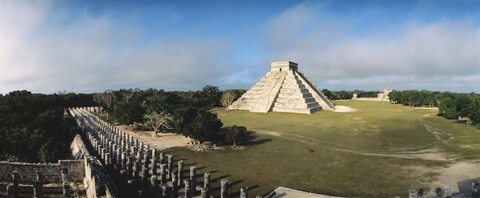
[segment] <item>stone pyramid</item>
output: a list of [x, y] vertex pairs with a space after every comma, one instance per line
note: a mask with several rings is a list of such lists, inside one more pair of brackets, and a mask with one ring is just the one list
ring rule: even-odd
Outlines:
[[230, 109], [248, 110], [252, 112], [264, 112], [264, 113], [272, 111], [277, 112], [281, 112], [304, 113], [309, 114], [323, 109], [332, 110], [335, 108], [334, 104], [323, 95], [302, 73], [298, 72], [298, 64], [290, 61], [284, 61], [280, 62], [271, 62], [271, 70], [263, 77], [249, 90], [227, 108]]

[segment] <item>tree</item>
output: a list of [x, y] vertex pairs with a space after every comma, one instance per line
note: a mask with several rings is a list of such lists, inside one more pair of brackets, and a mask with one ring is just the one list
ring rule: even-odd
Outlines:
[[235, 125], [227, 129], [225, 135], [225, 142], [228, 143], [233, 143], [233, 146], [236, 147], [236, 142], [244, 140], [248, 135], [246, 127], [242, 126], [237, 126]]
[[448, 119], [456, 119], [457, 117], [457, 111], [456, 113], [457, 106], [455, 100], [447, 96], [447, 97], [442, 98], [439, 103], [439, 115], [443, 116]]
[[98, 93], [94, 95], [93, 99], [104, 109], [107, 114], [107, 119], [108, 121], [109, 113], [109, 112], [113, 111], [113, 106], [115, 98], [115, 94], [110, 90], [108, 90], [103, 93]]
[[143, 120], [144, 115], [145, 111], [142, 107], [140, 103], [131, 101], [128, 103], [123, 103], [125, 102], [118, 103], [114, 105], [113, 114], [117, 121], [121, 123], [126, 125], [130, 125], [136, 122], [142, 122]]
[[322, 89], [321, 91], [325, 97], [326, 96], [328, 99], [333, 100], [334, 98], [334, 96], [330, 90], [326, 89]]
[[224, 91], [221, 97], [220, 102], [223, 105], [221, 106], [227, 107], [231, 105], [236, 97], [236, 94], [234, 92], [230, 91]]
[[460, 95], [462, 96], [457, 97], [455, 101], [457, 106], [457, 108], [456, 110], [458, 114], [458, 116], [466, 117], [470, 117], [473, 113], [474, 109], [470, 108], [471, 107], [472, 99], [469, 97], [465, 95]]
[[201, 106], [212, 107], [217, 106], [219, 102], [220, 97], [222, 93], [218, 88], [218, 87], [210, 85], [207, 85], [203, 87], [201, 92], [200, 93], [200, 100]]
[[205, 141], [218, 139], [218, 134], [223, 124], [218, 118], [217, 115], [210, 112], [202, 108], [186, 107], [187, 108], [182, 108], [176, 111], [177, 115], [176, 114], [177, 119], [175, 125], [175, 131], [184, 135], [192, 138], [202, 142]]
[[160, 113], [154, 112], [146, 115], [143, 117], [147, 120], [146, 125], [151, 127], [154, 129], [155, 133], [155, 135], [162, 130], [167, 129], [172, 129], [171, 125], [172, 125], [175, 120], [174, 116], [173, 116], [165, 111], [161, 111]]

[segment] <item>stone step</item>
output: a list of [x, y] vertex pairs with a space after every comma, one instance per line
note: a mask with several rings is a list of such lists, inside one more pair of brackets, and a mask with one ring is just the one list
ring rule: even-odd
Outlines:
[[308, 89], [304, 88], [303, 89], [295, 88], [286, 88], [282, 87], [282, 90], [281, 88], [280, 93], [290, 94], [299, 93], [309, 93]]
[[272, 111], [277, 112], [288, 112], [299, 113], [303, 113], [310, 114], [321, 110], [321, 108], [320, 107], [312, 108], [307, 108], [309, 109], [303, 108], [287, 108], [277, 107], [273, 107]]
[[282, 98], [280, 97], [276, 99], [276, 102], [283, 103], [287, 103], [300, 102], [309, 103], [316, 102], [316, 101], [313, 97], [309, 98]]
[[319, 104], [317, 102], [309, 103], [291, 103], [286, 103], [278, 102], [276, 103], [275, 103], [274, 107], [292, 108], [314, 108], [319, 107]]
[[309, 92], [305, 93], [284, 93], [280, 92], [278, 96], [280, 98], [311, 98], [312, 96], [312, 94], [308, 93]]

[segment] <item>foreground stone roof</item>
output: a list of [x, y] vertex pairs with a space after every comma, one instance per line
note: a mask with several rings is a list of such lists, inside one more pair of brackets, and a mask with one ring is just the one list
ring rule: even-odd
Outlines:
[[281, 187], [276, 188], [269, 198], [300, 198], [298, 197], [305, 198], [340, 198], [340, 197], [324, 195], [306, 192], [288, 188], [279, 186]]

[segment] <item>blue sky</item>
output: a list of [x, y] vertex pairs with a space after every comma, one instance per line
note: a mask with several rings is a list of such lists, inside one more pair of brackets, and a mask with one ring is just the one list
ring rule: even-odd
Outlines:
[[7, 93], [13, 90], [25, 89], [37, 92], [52, 93], [64, 90], [78, 92], [100, 92], [108, 89], [131, 88], [153, 88], [171, 90], [197, 90], [207, 84], [215, 85], [222, 89], [239, 88], [248, 89], [269, 70], [269, 63], [273, 61], [289, 60], [299, 63], [299, 70], [321, 89], [340, 90], [380, 90], [387, 86], [396, 89], [421, 89], [462, 92], [480, 92], [480, 3], [475, 1], [235, 1], [19, 1], [0, 1], [0, 85], [0, 93]]

